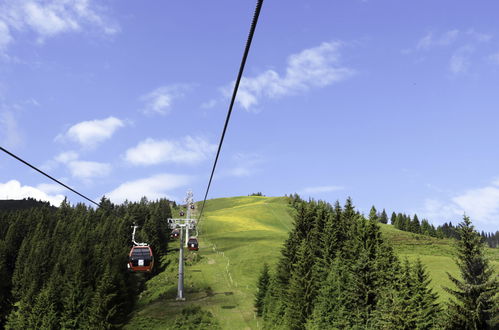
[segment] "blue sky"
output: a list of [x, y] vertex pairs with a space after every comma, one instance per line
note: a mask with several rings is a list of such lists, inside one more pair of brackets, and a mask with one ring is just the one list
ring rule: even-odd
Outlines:
[[[391, 212], [417, 213], [436, 224], [459, 221], [463, 213], [469, 214], [479, 230], [494, 231], [499, 228], [499, 111], [499, 38], [498, 3], [494, 1], [469, 2], [465, 1], [265, 1], [245, 72], [209, 198], [244, 195], [259, 191], [271, 197], [293, 193], [333, 202], [351, 196], [357, 208], [366, 213], [372, 204]], [[26, 1], [0, 0], [0, 144], [83, 193], [97, 200], [104, 194], [116, 202], [136, 200], [145, 195], [151, 199], [163, 197], [181, 200], [187, 189], [192, 189], [199, 200], [203, 196], [228, 105], [230, 89], [236, 76], [254, 7], [254, 1], [194, 1], [164, 2], [65, 0]], [[73, 204], [81, 200], [6, 155], [0, 157], [0, 199], [32, 196], [58, 203], [65, 194]]]

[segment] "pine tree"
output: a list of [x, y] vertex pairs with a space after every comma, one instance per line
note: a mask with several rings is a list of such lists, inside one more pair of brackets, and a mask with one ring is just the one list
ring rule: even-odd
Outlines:
[[394, 212], [393, 211], [390, 219], [390, 224], [395, 226], [396, 221], [397, 217], [396, 213]]
[[437, 301], [439, 296], [429, 287], [430, 283], [429, 276], [420, 260], [417, 259], [414, 265], [412, 273], [412, 279], [413, 289], [411, 295], [411, 306], [415, 314], [414, 323], [416, 329], [433, 329], [437, 324], [440, 311], [440, 307]]
[[379, 218], [379, 222], [385, 224], [389, 223], [388, 222], [388, 217], [386, 212], [384, 208]]
[[334, 260], [327, 278], [320, 290], [313, 312], [306, 325], [306, 329], [343, 329], [352, 328], [357, 323], [358, 305], [358, 297], [355, 288], [355, 279], [356, 275], [353, 272], [350, 261], [340, 256]]
[[258, 283], [257, 292], [255, 295], [255, 301], [254, 306], [256, 310], [257, 316], [262, 316], [263, 312], [264, 304], [264, 300], [266, 295], [270, 280], [269, 267], [267, 263], [264, 263], [262, 271], [258, 280]]
[[378, 221], [378, 218], [377, 211], [374, 205], [373, 205], [370, 210], [369, 216], [369, 220]]
[[315, 292], [314, 288], [316, 284], [313, 278], [313, 269], [314, 261], [313, 252], [309, 243], [315, 239], [311, 235], [308, 239], [303, 241], [298, 251], [298, 259], [293, 274], [289, 283], [289, 288], [286, 296], [287, 298], [287, 303], [284, 315], [284, 323], [287, 329], [304, 329], [305, 324], [307, 317], [311, 314], [315, 300]]
[[416, 214], [415, 214], [412, 220], [411, 222], [410, 220], [410, 231], [414, 233], [421, 233], [421, 229], [419, 220]]
[[457, 230], [461, 239], [457, 242], [457, 264], [460, 271], [461, 279], [458, 279], [448, 273], [450, 279], [455, 285], [457, 289], [445, 288], [446, 291], [453, 295], [455, 299], [449, 304], [447, 313], [448, 317], [446, 325], [451, 329], [491, 329], [498, 325], [493, 320], [497, 320], [498, 310], [494, 308], [494, 295], [498, 295], [498, 283], [494, 274], [494, 270], [490, 267], [489, 262], [485, 255], [484, 248], [479, 236], [472, 225], [469, 217], [464, 216], [463, 222], [459, 224]]

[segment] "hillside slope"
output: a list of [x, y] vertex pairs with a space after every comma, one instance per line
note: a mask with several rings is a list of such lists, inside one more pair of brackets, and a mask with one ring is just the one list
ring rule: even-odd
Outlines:
[[[277, 261], [283, 242], [287, 237], [293, 222], [292, 215], [294, 211], [289, 205], [286, 198], [274, 198], [251, 196], [215, 199], [207, 202], [204, 219], [200, 224], [200, 253], [189, 253], [187, 257], [186, 278], [186, 302], [176, 302], [176, 254], [172, 254], [162, 262], [170, 264], [167, 270], [147, 282], [147, 287], [141, 296], [136, 311], [127, 327], [128, 329], [147, 328], [163, 329], [174, 328], [174, 320], [181, 317], [181, 311], [187, 306], [200, 306], [203, 310], [211, 312], [223, 329], [256, 329], [259, 325], [253, 310], [254, 293], [256, 289], [256, 281], [264, 261], [272, 265]], [[432, 285], [439, 294], [441, 302], [449, 298], [442, 289], [442, 285], [450, 285], [446, 272], [458, 274], [452, 255], [454, 242], [450, 240], [433, 238], [401, 231], [389, 225], [381, 225], [383, 234], [392, 244], [397, 254], [410, 260], [420, 258], [427, 267], [432, 279]], [[494, 266], [499, 271], [499, 250], [487, 249]], [[177, 247], [178, 242], [173, 242], [170, 247]]]

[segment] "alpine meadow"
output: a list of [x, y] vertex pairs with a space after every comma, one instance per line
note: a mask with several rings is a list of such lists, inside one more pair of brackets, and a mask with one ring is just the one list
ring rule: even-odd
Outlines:
[[478, 2], [446, 0], [230, 1], [0, 0], [0, 329], [22, 329], [323, 330], [327, 329], [432, 330], [499, 330], [499, 162], [498, 151], [499, 95], [499, 1], [487, 0]]

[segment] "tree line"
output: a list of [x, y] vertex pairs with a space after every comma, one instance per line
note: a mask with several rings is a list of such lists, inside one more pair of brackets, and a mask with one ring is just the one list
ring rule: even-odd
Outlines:
[[151, 202], [144, 198], [140, 202], [115, 205], [103, 197], [98, 208], [94, 209], [81, 204], [72, 207], [66, 200], [57, 208], [41, 203], [29, 208], [19, 207], [0, 211], [0, 300], [0, 328], [13, 329], [63, 329], [87, 328], [104, 329], [118, 327], [125, 324], [145, 280], [144, 275], [127, 273], [128, 254], [131, 247], [131, 227], [134, 223], [140, 226], [136, 235], [138, 242], [149, 242], [154, 252], [157, 264], [167, 252], [169, 232], [165, 219], [171, 216], [170, 201], [163, 200]]
[[[392, 212], [390, 219], [390, 224], [400, 230], [429, 236], [439, 238], [450, 238], [459, 240], [460, 238], [458, 227], [453, 225], [452, 222], [442, 224], [436, 227], [425, 219], [420, 220], [416, 213], [412, 216], [405, 214]], [[499, 231], [492, 233], [486, 233], [482, 231], [480, 234], [482, 241], [487, 244], [491, 248], [497, 248], [499, 245]], [[380, 214], [373, 205], [369, 214], [369, 218], [373, 218], [381, 223], [388, 224], [388, 219], [385, 209]]]
[[349, 198], [343, 207], [337, 202], [333, 205], [319, 201], [303, 201], [296, 195], [290, 195], [290, 202], [296, 210], [294, 226], [284, 244], [279, 261], [274, 269], [265, 265], [258, 280], [255, 303], [256, 314], [263, 319], [264, 329], [330, 329], [334, 328], [377, 329], [491, 329], [498, 325], [498, 287], [497, 281], [484, 255], [484, 248], [469, 219], [465, 218], [458, 228], [462, 238], [459, 242], [458, 263], [463, 279], [451, 278], [457, 289], [446, 289], [456, 298], [445, 307], [437, 303], [438, 295], [429, 288], [430, 279], [425, 267], [419, 260], [413, 263], [398, 258], [390, 245], [382, 238], [378, 218], [371, 216], [367, 219], [355, 209]]

